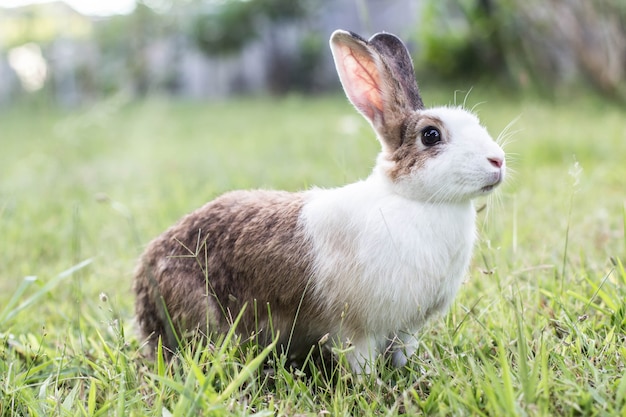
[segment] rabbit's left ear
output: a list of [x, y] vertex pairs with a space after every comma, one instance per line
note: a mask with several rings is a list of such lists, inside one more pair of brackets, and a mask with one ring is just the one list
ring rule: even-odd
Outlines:
[[413, 110], [420, 110], [424, 108], [417, 84], [412, 60], [406, 47], [402, 41], [397, 37], [388, 33], [377, 33], [367, 42], [381, 55], [388, 66], [392, 76], [399, 83], [398, 88], [401, 92], [403, 97], [407, 100], [406, 104]]
[[338, 74], [347, 96], [354, 105], [374, 127], [386, 151], [393, 151], [402, 144], [402, 127], [407, 115], [416, 110], [422, 109], [423, 105], [416, 82], [411, 58], [404, 44], [394, 35], [382, 33], [375, 35], [368, 41], [353, 33], [337, 30], [331, 37], [330, 44]]

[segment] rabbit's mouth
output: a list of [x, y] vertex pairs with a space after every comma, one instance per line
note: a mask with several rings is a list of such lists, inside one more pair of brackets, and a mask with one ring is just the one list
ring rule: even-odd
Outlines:
[[494, 174], [494, 177], [491, 183], [481, 188], [480, 191], [484, 193], [487, 193], [491, 191], [496, 187], [502, 182], [504, 176], [502, 172], [500, 171], [499, 171]]
[[502, 181], [502, 176], [500, 175], [498, 175], [497, 179], [493, 183], [483, 187], [481, 189], [482, 192], [486, 193], [490, 192], [499, 185]]
[[481, 188], [481, 191], [485, 193], [487, 193], [493, 190], [500, 182], [499, 180], [498, 182], [491, 185], [486, 186]]

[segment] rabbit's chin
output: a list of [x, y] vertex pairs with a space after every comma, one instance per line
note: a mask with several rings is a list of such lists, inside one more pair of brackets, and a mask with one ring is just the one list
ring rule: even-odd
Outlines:
[[485, 194], [490, 194], [501, 182], [501, 180], [498, 180], [496, 183], [482, 187], [480, 190], [480, 194], [487, 195]]
[[489, 183], [481, 188], [480, 190], [485, 193], [488, 193], [492, 191], [497, 187], [504, 181], [506, 170], [506, 166], [504, 165], [496, 171], [490, 173], [487, 180]]

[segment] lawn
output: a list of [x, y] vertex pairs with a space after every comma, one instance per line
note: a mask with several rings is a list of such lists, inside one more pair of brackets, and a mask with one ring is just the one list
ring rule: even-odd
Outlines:
[[[134, 326], [131, 281], [135, 261], [145, 244], [181, 216], [228, 189], [243, 188], [275, 188], [291, 190], [342, 185], [368, 175], [379, 147], [365, 121], [339, 96], [309, 98], [295, 96], [279, 99], [252, 98], [212, 103], [188, 102], [159, 98], [133, 103], [120, 94], [81, 110], [70, 111], [39, 105], [21, 105], [0, 109], [0, 415], [61, 416], [304, 415], [626, 415], [626, 239], [624, 235], [626, 192], [626, 110], [596, 97], [572, 96], [550, 101], [501, 93], [479, 86], [468, 95], [458, 92], [456, 100], [474, 108], [494, 137], [503, 132], [511, 172], [506, 184], [491, 198], [479, 202], [479, 240], [471, 270], [449, 314], [425, 327], [420, 348], [405, 369], [395, 370], [383, 362], [370, 377], [355, 377], [342, 366], [309, 366], [305, 371], [284, 369], [284, 359], [269, 353], [269, 365], [262, 360], [266, 352], [240, 345], [232, 334], [192, 356], [188, 351], [172, 364], [144, 359]], [[454, 88], [425, 90], [426, 105], [454, 103]]]

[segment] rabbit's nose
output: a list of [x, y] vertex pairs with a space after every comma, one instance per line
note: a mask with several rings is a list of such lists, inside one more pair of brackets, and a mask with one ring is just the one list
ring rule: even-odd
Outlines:
[[497, 157], [490, 157], [488, 158], [487, 158], [491, 165], [497, 168], [501, 168], [503, 164], [504, 161], [503, 158]]

